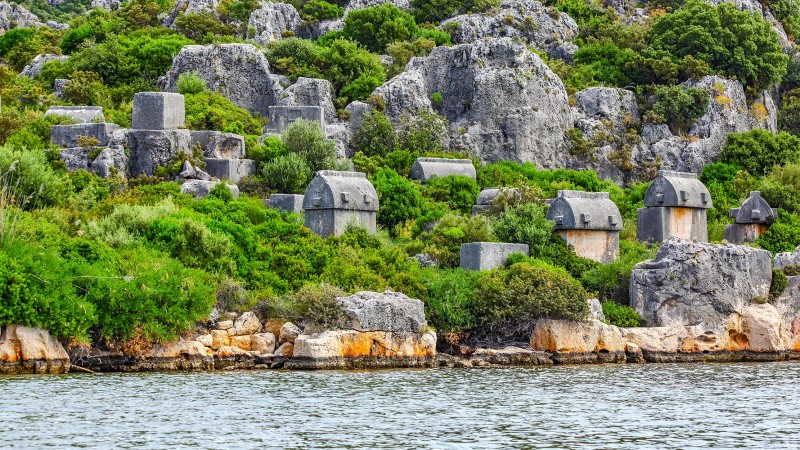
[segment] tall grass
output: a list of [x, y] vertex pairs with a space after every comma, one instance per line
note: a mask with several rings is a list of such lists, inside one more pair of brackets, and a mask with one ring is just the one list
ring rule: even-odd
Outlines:
[[34, 208], [43, 189], [43, 185], [37, 190], [26, 195], [21, 187], [21, 176], [16, 176], [16, 170], [19, 166], [19, 162], [15, 160], [10, 165], [6, 171], [0, 170], [0, 247], [6, 246], [10, 244], [17, 238], [19, 233], [18, 228], [22, 215], [22, 210]]

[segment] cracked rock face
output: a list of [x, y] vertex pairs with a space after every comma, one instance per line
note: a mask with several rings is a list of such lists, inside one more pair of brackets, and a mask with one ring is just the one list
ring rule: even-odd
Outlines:
[[[508, 160], [533, 163], [542, 168], [563, 167], [566, 159], [565, 132], [572, 127], [569, 104], [563, 83], [536, 54], [532, 53], [523, 45], [506, 38], [447, 47], [436, 47], [428, 57], [412, 59], [404, 72], [373, 91], [385, 100], [387, 115], [393, 120], [424, 110], [435, 110], [450, 121], [451, 147], [468, 150], [485, 162]], [[435, 106], [430, 99], [435, 94], [441, 94], [442, 101]]]
[[302, 23], [300, 15], [293, 5], [282, 3], [263, 2], [261, 7], [253, 11], [250, 16], [248, 24], [248, 29], [253, 30], [252, 34], [248, 31], [248, 38], [263, 45], [275, 41], [282, 39], [286, 32], [291, 32], [294, 34], [300, 34]]
[[732, 313], [743, 314], [746, 308], [755, 302], [763, 302], [768, 298], [772, 277], [771, 252], [746, 246], [699, 243], [677, 238], [671, 238], [664, 242], [655, 259], [639, 263], [631, 273], [631, 305], [644, 319], [649, 326], [683, 326], [703, 324], [709, 326], [724, 324]]
[[268, 107], [278, 104], [279, 96], [283, 89], [283, 83], [287, 83], [285, 77], [271, 73], [269, 64], [263, 53], [252, 44], [235, 44], [209, 45], [192, 45], [183, 47], [173, 61], [172, 68], [159, 81], [160, 86], [167, 92], [177, 92], [178, 79], [181, 74], [189, 72], [197, 72], [209, 89], [226, 97], [238, 106], [265, 117], [268, 115]]
[[178, 0], [175, 4], [172, 11], [166, 19], [164, 19], [163, 25], [166, 27], [172, 27], [178, 16], [182, 14], [198, 14], [208, 12], [216, 14], [219, 4], [219, 0]]
[[506, 0], [501, 3], [500, 11], [495, 14], [463, 14], [444, 21], [439, 28], [449, 31], [455, 44], [469, 43], [488, 38], [510, 37], [509, 38], [523, 38], [528, 44], [548, 53], [551, 57], [557, 57], [571, 61], [576, 48], [570, 43], [578, 33], [578, 27], [574, 20], [566, 14], [556, 12], [537, 1]]
[[3, 0], [0, 4], [0, 31], [6, 31], [12, 28], [22, 28], [40, 25], [42, 25], [38, 17], [23, 6], [19, 5], [13, 5]]

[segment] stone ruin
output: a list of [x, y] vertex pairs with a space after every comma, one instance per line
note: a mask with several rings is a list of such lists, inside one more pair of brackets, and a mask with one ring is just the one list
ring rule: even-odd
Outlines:
[[268, 133], [281, 133], [287, 129], [294, 122], [299, 119], [303, 119], [318, 122], [323, 132], [326, 126], [323, 107], [317, 106], [270, 106], [268, 109], [268, 124], [265, 130]]
[[410, 174], [410, 178], [424, 183], [435, 177], [444, 177], [453, 175], [466, 176], [476, 180], [476, 170], [471, 160], [467, 159], [426, 158], [418, 158], [412, 167]]
[[637, 212], [637, 238], [641, 241], [653, 243], [660, 243], [671, 237], [675, 237], [693, 240], [699, 242], [708, 242], [708, 235], [706, 210], [712, 208], [712, 201], [709, 191], [698, 179], [696, 174], [690, 173], [662, 170], [646, 192], [644, 200], [644, 208], [640, 208]]
[[761, 196], [760, 191], [751, 191], [748, 198], [743, 202], [739, 208], [731, 208], [729, 211], [729, 217], [734, 218], [734, 223], [726, 225], [724, 232], [724, 237], [728, 242], [738, 244], [746, 242], [753, 242], [762, 234], [767, 231], [770, 225], [774, 222], [777, 217], [777, 209], [771, 207]]
[[515, 197], [517, 201], [521, 199], [521, 195], [518, 189], [497, 187], [490, 187], [482, 190], [478, 195], [476, 203], [472, 208], [472, 215], [485, 214], [492, 214], [500, 212], [502, 205], [498, 205], [498, 201], [499, 201], [505, 198], [510, 199]]
[[[103, 122], [102, 107], [52, 107], [47, 115], [66, 115], [81, 123], [73, 125], [60, 125], [51, 127], [51, 142], [63, 148], [61, 155], [69, 170], [88, 169], [103, 177], [110, 176], [112, 166], [121, 174], [136, 177], [142, 175], [152, 176], [157, 168], [170, 164], [182, 153], [190, 156], [197, 150], [201, 151], [206, 166], [205, 171], [211, 177], [228, 180], [234, 184], [257, 170], [256, 162], [245, 158], [245, 139], [239, 135], [214, 131], [193, 131], [185, 129], [185, 101], [183, 95], [175, 93], [151, 92], [135, 93], [131, 129], [122, 129], [116, 125]], [[209, 182], [202, 176], [194, 177], [199, 172], [197, 168], [183, 166], [181, 178]]]
[[619, 233], [623, 225], [621, 215], [615, 203], [611, 201], [607, 192], [586, 192], [566, 190], [559, 190], [556, 198], [551, 201], [546, 215], [547, 219], [555, 222], [555, 233], [573, 247], [576, 254], [582, 257], [604, 263], [608, 263], [617, 259], [619, 252]]
[[376, 217], [379, 206], [377, 192], [364, 173], [356, 172], [328, 171], [318, 171], [306, 190], [303, 202], [303, 209], [305, 213], [305, 226], [311, 229], [313, 233], [323, 237], [343, 234], [350, 225], [365, 227], [369, 232], [373, 233], [377, 230]]
[[279, 210], [289, 212], [294, 212], [300, 215], [303, 211], [304, 195], [294, 194], [273, 194], [268, 198], [270, 199], [263, 201], [268, 207]]
[[498, 267], [504, 266], [509, 256], [514, 253], [521, 253], [527, 256], [529, 255], [529, 248], [528, 244], [510, 243], [480, 242], [461, 244], [460, 257], [460, 267], [466, 270], [478, 271], [489, 270]]

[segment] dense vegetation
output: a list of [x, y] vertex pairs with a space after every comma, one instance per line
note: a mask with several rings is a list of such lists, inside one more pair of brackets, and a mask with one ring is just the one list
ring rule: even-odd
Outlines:
[[[200, 201], [181, 194], [170, 168], [154, 177], [127, 180], [117, 175], [105, 180], [83, 171], [68, 173], [49, 141], [49, 128], [65, 119], [42, 116], [50, 105], [59, 103], [103, 105], [108, 120], [128, 127], [134, 92], [157, 89], [156, 80], [169, 69], [173, 57], [185, 44], [239, 42], [248, 35], [247, 18], [259, 4], [251, 0], [226, 0], [213, 12], [178, 14], [173, 29], [160, 26], [173, 4], [164, 1], [132, 0], [113, 12], [95, 9], [86, 15], [87, 0], [67, 0], [57, 8], [40, 0], [23, 1], [42, 18], [70, 21], [68, 30], [37, 28], [12, 29], [0, 37], [0, 182], [0, 323], [16, 322], [44, 327], [65, 340], [88, 341], [130, 350], [149, 342], [173, 339], [207, 317], [212, 307], [228, 310], [256, 309], [261, 314], [321, 325], [333, 322], [330, 296], [362, 290], [397, 290], [424, 300], [429, 323], [447, 340], [527, 340], [533, 317], [583, 319], [587, 313], [586, 299], [597, 295], [611, 324], [638, 326], [640, 318], [626, 306], [631, 267], [656, 253], [635, 240], [636, 213], [648, 184], [638, 182], [622, 188], [590, 171], [538, 170], [532, 165], [507, 162], [476, 166], [479, 178], [445, 177], [423, 185], [407, 177], [414, 160], [419, 156], [470, 157], [445, 148], [447, 120], [435, 113], [422, 113], [393, 124], [383, 113], [381, 100], [369, 97], [375, 88], [404, 70], [407, 61], [451, 42], [450, 34], [435, 27], [440, 21], [458, 14], [497, 11], [496, 0], [412, 0], [410, 12], [385, 4], [348, 13], [343, 28], [312, 40], [290, 35], [263, 48], [273, 70], [294, 80], [301, 76], [329, 79], [334, 89], [334, 103], [343, 118], [347, 103], [360, 99], [374, 106], [355, 135], [355, 156], [338, 160], [335, 146], [314, 123], [298, 121], [281, 136], [258, 140], [264, 121], [213, 92], [194, 74], [184, 74], [177, 84], [186, 98], [187, 127], [244, 134], [248, 156], [259, 162], [258, 174], [239, 184], [244, 194], [235, 201], [224, 187]], [[776, 224], [754, 244], [774, 252], [794, 250], [800, 240], [800, 65], [789, 61], [767, 21], [727, 4], [715, 6], [695, 0], [649, 8], [650, 20], [630, 24], [596, 2], [557, 0], [545, 2], [553, 16], [566, 12], [580, 25], [574, 62], [544, 58], [572, 93], [590, 86], [614, 86], [634, 89], [645, 123], [667, 124], [676, 133], [684, 133], [708, 107], [708, 90], [680, 84], [712, 73], [742, 82], [751, 98], [780, 83], [779, 134], [759, 130], [731, 134], [717, 162], [705, 167], [701, 175], [715, 202], [708, 219], [711, 241], [721, 241], [729, 210], [757, 188], [780, 213]], [[302, 193], [316, 170], [353, 168], [367, 173], [381, 200], [377, 236], [353, 228], [343, 236], [321, 239], [302, 226], [301, 218], [265, 208], [261, 199], [273, 192]], [[609, 192], [624, 216], [620, 260], [606, 266], [579, 257], [551, 231], [544, 202], [560, 189]], [[475, 241], [527, 242], [532, 255], [511, 257], [507, 267], [479, 274], [458, 269], [460, 244]], [[307, 25], [344, 16], [344, 1], [292, 0]], [[480, 189], [493, 186], [517, 187], [522, 196], [502, 199], [489, 217], [469, 214]], [[795, 1], [781, 0], [768, 6], [792, 37], [800, 28], [800, 8]], [[17, 75], [34, 56], [44, 53], [69, 54], [67, 62], [50, 61], [36, 80]], [[51, 85], [56, 78], [67, 79], [63, 101], [55, 98]], [[416, 258], [434, 260], [436, 267], [421, 266]], [[636, 136], [638, 124], [626, 131]]]

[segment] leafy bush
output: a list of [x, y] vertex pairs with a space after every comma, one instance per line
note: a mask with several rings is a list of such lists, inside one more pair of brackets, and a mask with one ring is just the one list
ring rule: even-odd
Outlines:
[[479, 327], [493, 334], [500, 334], [509, 339], [528, 341], [534, 320], [543, 317], [558, 319], [577, 320], [585, 320], [588, 314], [588, 292], [565, 271], [540, 261], [532, 260], [512, 265], [508, 270], [495, 270], [486, 275], [479, 283], [476, 291], [474, 311]]
[[422, 196], [418, 187], [405, 178], [397, 174], [394, 170], [381, 168], [374, 175], [371, 180], [378, 194], [380, 206], [377, 216], [378, 223], [393, 232], [395, 227], [408, 221], [417, 219], [421, 215]]
[[354, 144], [357, 151], [362, 153], [367, 156], [379, 156], [383, 157], [396, 148], [398, 138], [391, 123], [385, 114], [374, 110], [365, 114], [354, 139]]
[[783, 54], [777, 36], [766, 21], [759, 15], [748, 12], [740, 11], [732, 4], [721, 4], [716, 6], [697, 0], [689, 0], [673, 13], [666, 15], [655, 21], [648, 32], [648, 41], [653, 49], [664, 51], [674, 59], [692, 56], [707, 63], [713, 70], [728, 77], [734, 77], [756, 92], [778, 83], [786, 72], [788, 57]]
[[642, 318], [634, 309], [629, 306], [612, 301], [602, 302], [602, 309], [606, 319], [607, 323], [620, 327], [639, 327], [642, 322]]
[[307, 20], [311, 19], [319, 21], [334, 19], [344, 16], [344, 9], [340, 6], [328, 2], [324, 0], [311, 0], [304, 4], [300, 11], [302, 16]]
[[318, 171], [323, 170], [333, 169], [336, 165], [337, 154], [336, 145], [334, 141], [326, 137], [325, 133], [321, 130], [318, 122], [301, 119], [298, 119], [289, 126], [282, 134], [282, 139], [287, 149], [290, 153], [294, 153], [302, 157], [312, 174]]
[[620, 243], [620, 255], [618, 259], [608, 264], [598, 264], [580, 275], [579, 280], [586, 289], [597, 294], [598, 298], [603, 302], [612, 301], [624, 305], [630, 303], [630, 294], [629, 289], [631, 272], [635, 264], [655, 256], [655, 249], [651, 249], [642, 243], [623, 240]]
[[643, 115], [645, 121], [653, 123], [667, 123], [674, 129], [681, 131], [687, 130], [695, 120], [705, 114], [708, 103], [708, 92], [701, 88], [689, 88], [682, 86], [653, 86], [652, 88], [639, 90], [640, 96], [645, 96], [647, 105], [644, 109]]
[[773, 207], [780, 208], [792, 213], [800, 213], [800, 164], [789, 164], [782, 167], [775, 167], [770, 175], [760, 180], [757, 186], [762, 193], [763, 198]]
[[452, 175], [444, 177], [435, 177], [427, 181], [423, 188], [423, 192], [425, 196], [436, 201], [446, 203], [451, 210], [460, 212], [464, 214], [470, 214], [473, 205], [475, 205], [480, 189], [476, 181], [469, 177]]
[[783, 210], [779, 210], [777, 219], [766, 232], [761, 235], [756, 241], [759, 246], [774, 253], [783, 252], [792, 252], [796, 247], [800, 245], [800, 217], [794, 214], [789, 213]]
[[262, 311], [262, 316], [267, 317], [280, 318], [297, 322], [303, 325], [309, 325], [316, 329], [335, 329], [340, 327], [345, 323], [346, 317], [340, 305], [335, 302], [335, 298], [347, 295], [344, 291], [334, 286], [323, 284], [309, 284], [302, 287], [298, 292], [279, 297], [273, 298], [261, 304], [258, 309]]
[[483, 276], [480, 272], [470, 271], [458, 268], [445, 270], [428, 268], [420, 271], [421, 279], [426, 288], [427, 294], [424, 298], [426, 319], [438, 332], [461, 332], [473, 329], [476, 324], [476, 319], [472, 310], [472, 305], [475, 300], [475, 294], [478, 284]]
[[262, 131], [261, 123], [257, 120], [246, 110], [235, 105], [222, 95], [207, 90], [203, 90], [197, 93], [186, 93], [185, 98], [186, 120], [187, 127], [194, 130], [212, 130], [240, 134], [260, 135]]
[[781, 296], [787, 287], [788, 285], [788, 279], [786, 275], [782, 270], [772, 269], [772, 279], [770, 288], [769, 299], [775, 299]]
[[390, 3], [386, 3], [353, 11], [346, 16], [342, 35], [359, 43], [370, 52], [383, 53], [389, 44], [399, 41], [409, 41], [419, 33], [419, 28], [411, 14], [400, 9]]
[[461, 244], [473, 242], [491, 242], [495, 240], [490, 229], [486, 218], [482, 216], [464, 216], [452, 214], [448, 214], [441, 217], [431, 231], [423, 232], [419, 239], [425, 244], [424, 252], [430, 255], [440, 267], [450, 268], [459, 266]]
[[55, 172], [47, 161], [43, 152], [33, 150], [29, 151], [17, 149], [7, 145], [0, 148], [0, 173], [8, 173], [10, 168], [10, 185], [15, 186], [16, 195], [31, 198], [31, 202], [27, 202], [30, 208], [58, 204], [61, 200], [64, 190], [67, 185], [65, 178]]
[[800, 138], [786, 132], [775, 134], [763, 129], [755, 129], [747, 132], [729, 134], [725, 145], [719, 157], [720, 161], [736, 164], [755, 175], [763, 175], [772, 170], [774, 166], [800, 162]]
[[282, 193], [300, 194], [304, 192], [310, 180], [311, 171], [303, 157], [295, 153], [279, 156], [272, 161], [265, 164], [263, 168], [263, 172], [264, 178], [269, 188], [275, 192]]
[[206, 84], [204, 79], [200, 78], [199, 73], [195, 71], [196, 72], [188, 72], [180, 74], [177, 83], [179, 93], [186, 95], [191, 94], [198, 94], [202, 92], [206, 89]]

